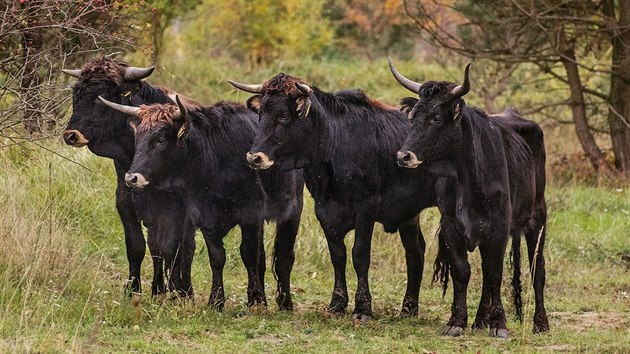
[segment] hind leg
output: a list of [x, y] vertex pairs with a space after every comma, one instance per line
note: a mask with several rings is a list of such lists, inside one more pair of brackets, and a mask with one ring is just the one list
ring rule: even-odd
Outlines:
[[544, 253], [544, 247], [546, 235], [546, 207], [545, 212], [538, 216], [534, 228], [526, 233], [526, 238], [530, 268], [535, 297], [535, 309], [533, 323], [533, 330], [535, 333], [540, 332], [546, 332], [550, 329], [544, 303], [544, 290], [546, 275]]
[[408, 316], [417, 316], [419, 305], [419, 292], [423, 273], [425, 246], [425, 242], [418, 224], [419, 220], [418, 214], [415, 217], [399, 226], [399, 232], [405, 252], [407, 271], [407, 286], [405, 295], [403, 299], [401, 314]]

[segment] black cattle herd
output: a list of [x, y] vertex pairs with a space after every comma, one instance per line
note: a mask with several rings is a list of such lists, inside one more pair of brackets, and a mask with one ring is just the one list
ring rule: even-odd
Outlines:
[[[80, 69], [63, 71], [79, 79], [73, 89], [73, 113], [62, 138], [69, 145], [88, 148], [97, 155], [113, 159], [117, 177], [116, 206], [123, 225], [129, 266], [129, 292], [137, 302], [141, 293], [140, 270], [147, 242], [154, 264], [152, 295], [171, 291], [181, 297], [192, 297], [191, 265], [195, 249], [194, 233], [199, 228], [207, 245], [212, 275], [209, 305], [222, 311], [225, 301], [223, 274], [226, 256], [222, 238], [238, 224], [241, 230], [240, 254], [248, 274], [247, 306], [267, 306], [263, 283], [266, 270], [263, 230], [266, 219], [277, 222], [272, 261], [277, 281], [276, 299], [279, 310], [293, 310], [290, 277], [295, 258], [294, 247], [302, 213], [304, 184], [314, 199], [316, 216], [324, 232], [335, 273], [329, 312], [345, 313], [349, 300], [345, 274], [347, 251], [343, 240], [349, 231], [355, 230], [352, 258], [357, 280], [352, 318], [363, 323], [373, 318], [368, 276], [374, 222], [382, 223], [385, 231], [400, 234], [407, 264], [407, 286], [400, 313], [416, 317], [424, 265], [425, 241], [419, 225], [419, 212], [434, 205], [440, 211], [439, 247], [433, 277], [446, 287], [450, 277], [454, 294], [450, 318], [442, 334], [459, 337], [467, 325], [467, 288], [471, 273], [466, 254], [478, 247], [482, 258], [482, 295], [472, 328], [489, 328], [492, 337], [507, 338], [506, 318], [501, 299], [503, 260], [510, 235], [512, 239], [512, 292], [518, 318], [522, 317], [520, 270], [520, 237], [525, 236], [535, 297], [534, 332], [549, 330], [544, 304], [545, 264], [543, 253], [546, 231], [544, 134], [538, 124], [524, 119], [512, 108], [494, 116], [467, 105], [462, 97], [470, 91], [469, 63], [461, 86], [447, 81], [412, 82], [397, 71], [390, 60], [389, 65], [395, 80], [418, 96], [403, 98], [400, 107], [392, 107], [369, 98], [359, 89], [325, 92], [299, 78], [281, 73], [260, 85], [229, 81], [236, 88], [254, 94], [245, 105], [223, 101], [206, 107], [167, 88], [153, 86], [145, 81], [154, 68], [139, 68], [110, 57], [94, 58]], [[141, 224], [147, 227], [146, 244]]]

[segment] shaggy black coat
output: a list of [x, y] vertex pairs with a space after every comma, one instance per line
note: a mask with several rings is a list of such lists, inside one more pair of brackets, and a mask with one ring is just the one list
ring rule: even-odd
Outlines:
[[99, 95], [113, 102], [136, 106], [141, 104], [174, 102], [167, 96], [169, 90], [159, 89], [143, 81], [125, 81], [122, 74], [129, 64], [106, 57], [91, 60], [81, 69], [81, 76], [73, 88], [73, 109], [71, 118], [64, 132], [66, 143], [79, 147], [85, 145], [96, 155], [113, 159], [117, 177], [116, 206], [123, 226], [129, 267], [129, 278], [128, 289], [136, 294], [141, 292], [140, 272], [141, 264], [145, 254], [146, 245], [141, 226], [141, 219], [149, 231], [147, 238], [154, 266], [154, 274], [152, 284], [152, 294], [165, 293], [163, 263], [167, 272], [168, 286], [182, 295], [192, 295], [193, 291], [190, 276], [190, 268], [195, 248], [193, 226], [185, 222], [186, 207], [181, 197], [171, 193], [155, 190], [151, 188], [135, 193], [125, 184], [125, 172], [129, 169], [134, 153], [134, 132], [128, 124], [128, 116], [105, 106], [98, 99]]
[[201, 229], [208, 247], [213, 276], [209, 304], [222, 310], [225, 300], [222, 273], [226, 259], [223, 238], [233, 227], [240, 225], [242, 235], [241, 255], [248, 272], [248, 304], [252, 306], [259, 303], [266, 304], [264, 291], [265, 255], [263, 245], [263, 220], [273, 220], [277, 222], [277, 231], [274, 250], [274, 271], [278, 278], [278, 289], [277, 302], [281, 309], [292, 309], [290, 289], [290, 275], [294, 260], [293, 250], [302, 209], [304, 181], [301, 171], [288, 171], [274, 170], [259, 172], [248, 167], [245, 158], [254, 138], [257, 122], [257, 115], [242, 105], [222, 102], [211, 106], [190, 110], [185, 117], [173, 118], [173, 106], [141, 106], [140, 121], [136, 128], [135, 156], [128, 173], [141, 175], [153, 188], [175, 192], [185, 196], [188, 220]]
[[418, 212], [436, 203], [433, 191], [434, 180], [424, 169], [406, 170], [396, 167], [395, 153], [402, 144], [404, 135], [410, 128], [410, 123], [400, 111], [369, 99], [361, 90], [347, 90], [334, 93], [326, 93], [314, 87], [308, 95], [294, 89], [302, 80], [281, 73], [264, 84], [263, 94], [252, 97], [248, 102], [251, 108], [259, 109], [261, 125], [249, 154], [261, 154], [283, 169], [303, 168], [307, 187], [314, 198], [316, 215], [325, 233], [335, 274], [335, 282], [329, 309], [335, 312], [344, 312], [349, 302], [345, 274], [346, 257], [345, 234], [354, 229], [353, 261], [358, 280], [358, 287], [355, 298], [354, 319], [369, 320], [372, 314], [371, 297], [368, 282], [372, 235], [375, 221], [382, 223], [386, 232], [399, 231], [406, 253], [408, 281], [402, 307], [402, 313], [414, 315], [418, 312], [418, 299], [424, 260], [425, 243], [418, 224]]
[[467, 107], [464, 100], [450, 93], [456, 84], [430, 81], [421, 85], [420, 100], [406, 99], [402, 102], [412, 119], [413, 126], [401, 150], [400, 157], [407, 156], [411, 153], [436, 177], [442, 177], [436, 188], [441, 218], [440, 250], [436, 262], [436, 275], [445, 282], [450, 272], [454, 287], [454, 297], [451, 317], [443, 334], [458, 335], [467, 324], [466, 295], [470, 271], [466, 251], [471, 251], [478, 246], [482, 256], [483, 290], [474, 328], [491, 328], [491, 335], [506, 336], [506, 320], [500, 296], [504, 252], [510, 233], [513, 238], [514, 276], [512, 280], [518, 316], [522, 314], [520, 296], [520, 236], [524, 233], [526, 237], [536, 299], [536, 308], [534, 316], [534, 331], [548, 331], [548, 323], [543, 300], [545, 273], [543, 250], [546, 233], [545, 174], [545, 150], [542, 130], [536, 123], [523, 119], [515, 110], [508, 110], [498, 115], [489, 116], [479, 109]]

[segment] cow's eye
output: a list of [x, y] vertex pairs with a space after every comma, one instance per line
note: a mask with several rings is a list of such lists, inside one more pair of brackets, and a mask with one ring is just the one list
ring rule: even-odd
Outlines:
[[286, 114], [282, 114], [278, 120], [280, 123], [285, 124], [289, 123], [290, 119], [289, 115], [285, 113]]
[[439, 115], [434, 116], [431, 120], [431, 123], [434, 124], [441, 124], [442, 122], [442, 117]]
[[166, 137], [162, 136], [160, 136], [156, 141], [156, 143], [161, 144], [167, 143], [166, 142]]

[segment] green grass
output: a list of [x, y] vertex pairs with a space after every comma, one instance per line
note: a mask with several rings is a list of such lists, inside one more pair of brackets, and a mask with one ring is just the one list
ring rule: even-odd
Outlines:
[[[265, 280], [269, 309], [250, 313], [246, 307], [246, 274], [238, 252], [240, 238], [236, 230], [226, 237], [227, 261], [225, 272], [227, 302], [225, 313], [217, 313], [206, 306], [211, 281], [207, 251], [200, 235], [193, 267], [194, 301], [182, 302], [148, 296], [152, 270], [148, 252], [143, 265], [142, 279], [145, 292], [141, 307], [133, 307], [123, 293], [128, 271], [122, 230], [114, 204], [115, 177], [111, 161], [93, 156], [88, 150], [65, 147], [58, 139], [42, 143], [53, 152], [31, 145], [0, 150], [0, 336], [0, 352], [182, 352], [270, 352], [514, 352], [519, 353], [569, 351], [628, 352], [630, 316], [630, 264], [621, 257], [630, 254], [628, 231], [630, 227], [630, 192], [627, 188], [591, 187], [560, 183], [573, 178], [549, 176], [548, 202], [547, 277], [546, 301], [552, 332], [537, 336], [530, 333], [533, 300], [528, 279], [524, 276], [526, 322], [515, 322], [506, 275], [503, 294], [509, 321], [510, 341], [489, 339], [485, 331], [468, 332], [461, 338], [444, 338], [439, 334], [450, 313], [451, 288], [443, 299], [440, 287], [429, 282], [436, 251], [437, 210], [431, 209], [422, 212], [422, 228], [427, 244], [426, 260], [419, 318], [398, 317], [406, 280], [403, 248], [397, 235], [385, 234], [380, 226], [376, 227], [370, 272], [375, 319], [367, 325], [355, 326], [348, 315], [334, 318], [325, 311], [332, 290], [333, 274], [325, 239], [312, 210], [312, 200], [308, 197], [296, 246], [296, 262], [292, 278], [295, 312], [279, 313], [274, 305], [275, 282], [269, 271]], [[384, 57], [374, 61], [293, 59], [264, 69], [245, 69], [223, 58], [182, 58], [164, 54], [163, 66], [150, 79], [205, 103], [227, 100], [243, 102], [250, 96], [227, 85], [228, 78], [250, 83], [261, 82], [281, 71], [305, 78], [307, 82], [329, 91], [355, 87], [363, 89], [370, 97], [394, 104], [409, 93], [392, 79]], [[422, 80], [435, 78], [459, 81], [461, 67], [395, 60], [398, 69], [412, 79]], [[574, 152], [577, 145], [570, 128], [534, 117], [545, 129], [550, 165], [558, 155]], [[480, 260], [477, 251], [470, 256], [473, 273], [469, 290], [468, 313], [472, 323], [480, 295]], [[519, 107], [542, 99], [548, 93], [514, 87], [508, 94], [511, 106]], [[357, 283], [349, 256], [347, 271], [351, 300]], [[274, 226], [266, 227], [268, 270]], [[471, 94], [470, 103], [481, 105], [483, 101]], [[350, 249], [354, 237], [350, 233], [345, 242]], [[141, 58], [128, 58], [136, 65], [143, 65]], [[525, 70], [513, 74], [518, 78], [529, 75]]]
[[[435, 234], [438, 216], [433, 208], [422, 213], [422, 227], [427, 243], [427, 254], [421, 294], [421, 310], [418, 318], [400, 318], [398, 313], [405, 287], [404, 253], [397, 235], [386, 234], [378, 226], [374, 240], [370, 277], [375, 320], [366, 325], [353, 325], [349, 315], [333, 318], [324, 309], [330, 297], [333, 275], [325, 240], [312, 211], [312, 200], [308, 199], [298, 238], [292, 283], [296, 310], [292, 313], [278, 312], [273, 301], [275, 282], [269, 272], [265, 281], [270, 308], [250, 313], [244, 304], [246, 275], [238, 254], [239, 235], [234, 231], [224, 239], [228, 256], [225, 272], [227, 302], [225, 313], [218, 313], [205, 306], [211, 281], [206, 248], [200, 236], [193, 268], [193, 277], [196, 293], [194, 301], [181, 302], [144, 295], [141, 307], [133, 307], [123, 295], [127, 266], [121, 227], [114, 206], [114, 176], [111, 161], [92, 156], [87, 150], [67, 148], [56, 140], [45, 143], [47, 147], [70, 160], [31, 146], [28, 153], [14, 148], [0, 152], [0, 267], [0, 351], [23, 352], [180, 352], [184, 350], [199, 352], [508, 352], [520, 353], [565, 351], [604, 352], [627, 352], [630, 347], [629, 325], [630, 283], [629, 264], [620, 257], [630, 253], [627, 231], [630, 227], [630, 191], [580, 186], [550, 187], [547, 196], [550, 216], [547, 246], [547, 281], [546, 302], [552, 329], [548, 334], [534, 335], [530, 333], [533, 302], [528, 280], [524, 276], [526, 320], [522, 325], [513, 319], [514, 311], [509, 302], [507, 276], [503, 294], [509, 318], [510, 340], [504, 341], [489, 338], [485, 331], [468, 332], [461, 338], [444, 338], [439, 334], [450, 312], [451, 289], [443, 299], [440, 287], [430, 283], [431, 266], [436, 252]], [[476, 251], [470, 257], [473, 273], [469, 291], [468, 311], [472, 323], [480, 295], [480, 260]], [[143, 269], [143, 289], [150, 289], [151, 263], [147, 253]], [[349, 259], [347, 271], [351, 298], [354, 294], [356, 279]], [[272, 224], [266, 230], [266, 243], [269, 256], [273, 230]], [[348, 235], [346, 245], [352, 245], [352, 235]]]

